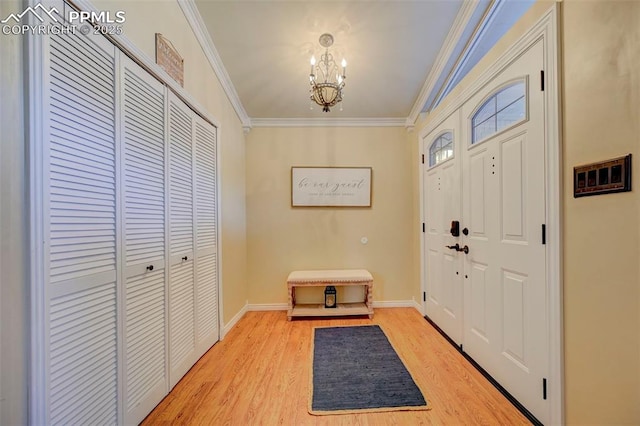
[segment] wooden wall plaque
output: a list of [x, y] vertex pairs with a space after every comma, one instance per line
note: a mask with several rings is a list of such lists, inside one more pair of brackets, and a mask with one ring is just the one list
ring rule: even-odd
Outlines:
[[156, 33], [156, 63], [172, 77], [177, 82], [184, 88], [184, 61], [169, 40], [164, 37], [160, 33]]

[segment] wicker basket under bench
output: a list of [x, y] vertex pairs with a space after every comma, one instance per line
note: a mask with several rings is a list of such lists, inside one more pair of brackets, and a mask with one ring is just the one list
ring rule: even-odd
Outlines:
[[[295, 316], [335, 316], [358, 315], [368, 315], [370, 319], [373, 315], [373, 277], [367, 270], [359, 269], [352, 269], [348, 270], [308, 270], [294, 271], [290, 273], [287, 280], [288, 294], [288, 320]], [[354, 303], [338, 303], [336, 308], [325, 308], [324, 303], [318, 304], [296, 304], [295, 287], [317, 287], [320, 286], [365, 286], [364, 302]]]

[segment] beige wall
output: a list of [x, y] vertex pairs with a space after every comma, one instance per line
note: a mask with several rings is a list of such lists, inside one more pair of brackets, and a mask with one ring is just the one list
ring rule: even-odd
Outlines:
[[160, 33], [171, 41], [184, 60], [185, 78], [184, 88], [216, 119], [219, 125], [220, 161], [221, 242], [222, 256], [222, 288], [224, 323], [228, 322], [244, 307], [247, 296], [246, 275], [245, 176], [245, 141], [241, 122], [223, 90], [222, 86], [214, 73], [177, 2], [173, 1], [160, 1], [150, 2], [119, 0], [96, 0], [91, 1], [97, 9], [112, 11], [123, 10], [127, 19], [123, 27], [125, 36], [130, 40], [150, 58], [155, 60], [155, 33]]
[[[564, 223], [565, 234], [564, 261], [566, 397], [567, 422], [573, 424], [593, 423], [604, 424], [640, 424], [640, 191], [637, 171], [640, 152], [640, 1], [588, 2], [570, 0], [563, 3], [564, 119], [564, 158], [565, 200]], [[574, 199], [572, 195], [572, 171], [574, 166], [621, 156], [633, 153], [633, 192]]]
[[[404, 128], [305, 127], [301, 128], [254, 128], [247, 137], [247, 216], [249, 300], [251, 304], [281, 304], [287, 302], [286, 279], [289, 272], [300, 269], [367, 268], [374, 276], [374, 301], [407, 301], [416, 295], [412, 246], [412, 233], [418, 232], [411, 207], [412, 198], [411, 147], [406, 141], [406, 132]], [[291, 208], [290, 175], [292, 166], [371, 166], [373, 170], [373, 195], [371, 208]], [[361, 243], [361, 236], [369, 238], [366, 246]]]
[[[595, 1], [567, 0], [560, 4], [560, 36], [563, 66], [561, 83], [563, 130], [563, 194], [564, 322], [565, 416], [568, 424], [640, 424], [640, 196], [637, 188], [631, 193], [605, 195], [573, 199], [573, 166], [633, 153], [636, 170], [640, 151], [640, 1]], [[431, 115], [417, 122], [417, 129], [425, 128], [466, 87], [485, 70], [546, 11], [552, 2], [538, 1]], [[639, 181], [634, 178], [634, 189]]]

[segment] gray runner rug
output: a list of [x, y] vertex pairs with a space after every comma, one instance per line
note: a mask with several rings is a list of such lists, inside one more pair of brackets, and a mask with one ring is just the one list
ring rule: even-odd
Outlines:
[[363, 326], [318, 327], [314, 329], [312, 356], [311, 395], [309, 406], [309, 413], [317, 415], [385, 411], [414, 410], [429, 410], [425, 398], [384, 333], [378, 325]]

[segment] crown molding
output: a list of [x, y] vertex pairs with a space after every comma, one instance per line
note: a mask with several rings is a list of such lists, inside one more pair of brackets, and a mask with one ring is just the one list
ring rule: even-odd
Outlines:
[[253, 118], [251, 122], [252, 127], [405, 127], [405, 118], [333, 118], [329, 119], [323, 118]]
[[198, 10], [194, 0], [176, 0], [183, 13], [210, 64], [218, 78], [223, 89], [242, 123], [243, 129], [250, 129], [252, 125], [252, 121], [245, 110], [236, 91], [210, 36], [205, 24]]
[[436, 84], [441, 75], [447, 71], [445, 68], [449, 60], [454, 53], [456, 48], [462, 40], [463, 35], [470, 25], [474, 25], [471, 21], [478, 7], [482, 7], [482, 3], [474, 1], [465, 1], [462, 5], [437, 57], [433, 66], [426, 79], [406, 121], [405, 125], [407, 128], [413, 126], [432, 92], [435, 88]]

